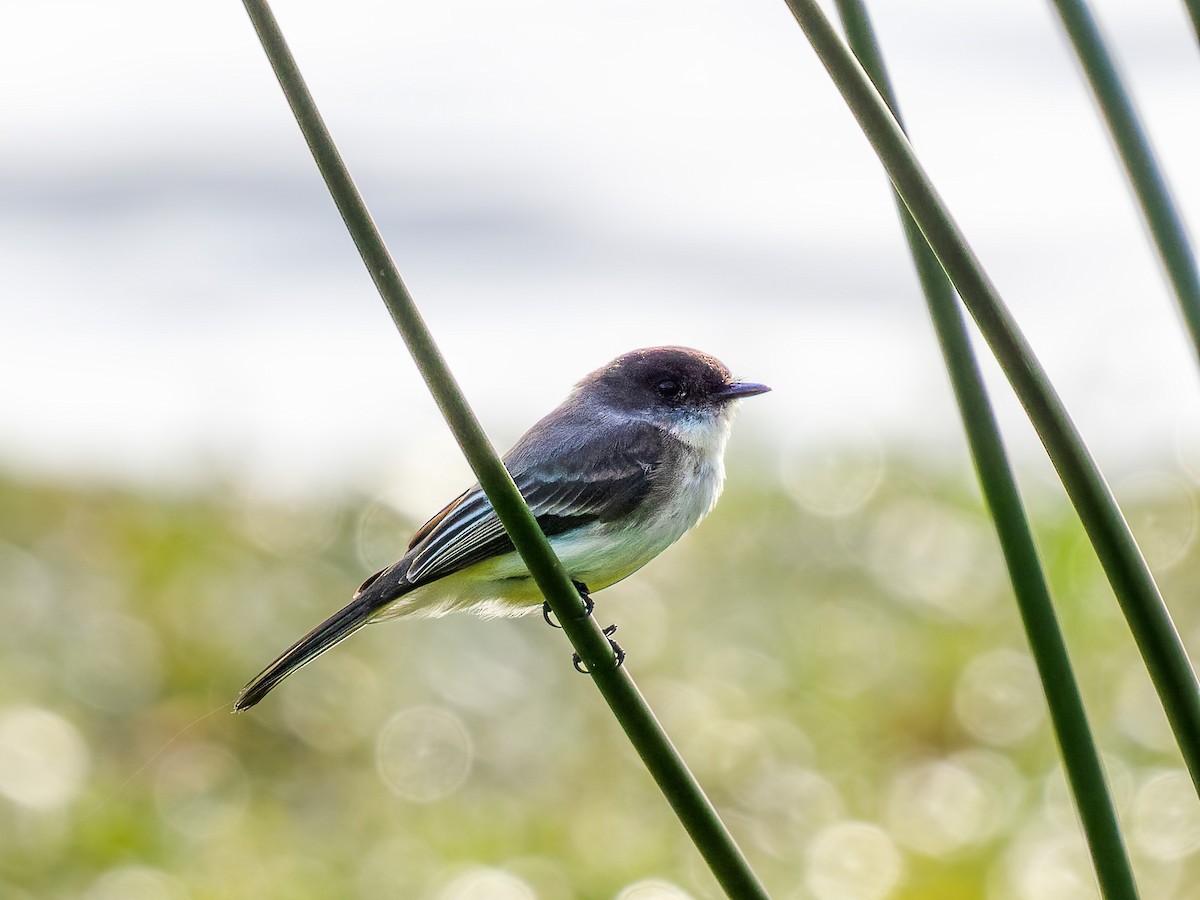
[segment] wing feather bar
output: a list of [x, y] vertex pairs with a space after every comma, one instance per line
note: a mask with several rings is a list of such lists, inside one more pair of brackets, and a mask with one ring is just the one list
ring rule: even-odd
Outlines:
[[[517, 447], [505, 460], [519, 489], [544, 531], [551, 536], [594, 521], [611, 521], [634, 510], [651, 489], [664, 446], [662, 432], [650, 425], [632, 426], [601, 453], [579, 444], [574, 451], [538, 461], [526, 460]], [[412, 546], [407, 579], [414, 584], [427, 583], [494, 556], [513, 551], [513, 546], [482, 489], [474, 486], [423, 528]]]
[[409, 576], [414, 582], [430, 581], [462, 568], [483, 557], [474, 558], [484, 548], [498, 539], [507, 540], [503, 526], [486, 497], [479, 488], [475, 488], [469, 496], [434, 529], [412, 557]]

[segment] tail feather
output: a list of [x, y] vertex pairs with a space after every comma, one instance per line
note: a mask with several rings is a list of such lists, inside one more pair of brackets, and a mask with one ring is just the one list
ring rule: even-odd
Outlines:
[[352, 635], [365, 625], [380, 611], [412, 587], [404, 581], [402, 573], [395, 573], [400, 577], [386, 578], [391, 571], [385, 570], [357, 592], [352, 602], [319, 625], [281, 654], [242, 689], [234, 703], [234, 712], [241, 712], [254, 706], [288, 676], [310, 662], [318, 656]]

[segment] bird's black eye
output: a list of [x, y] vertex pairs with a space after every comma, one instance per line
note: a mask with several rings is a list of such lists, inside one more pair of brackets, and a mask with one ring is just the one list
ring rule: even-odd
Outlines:
[[665, 399], [678, 399], [683, 396], [684, 390], [679, 381], [675, 379], [666, 378], [657, 382], [655, 386], [655, 390], [659, 395]]

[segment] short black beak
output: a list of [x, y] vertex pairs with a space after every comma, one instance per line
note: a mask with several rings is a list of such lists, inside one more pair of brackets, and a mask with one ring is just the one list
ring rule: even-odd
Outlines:
[[728, 384], [715, 395], [721, 400], [733, 400], [769, 392], [771, 388], [763, 384], [740, 381], [735, 381]]

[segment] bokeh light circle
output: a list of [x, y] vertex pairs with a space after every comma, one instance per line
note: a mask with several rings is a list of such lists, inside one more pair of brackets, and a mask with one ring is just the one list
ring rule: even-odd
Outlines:
[[675, 885], [665, 881], [654, 879], [650, 879], [637, 882], [626, 887], [617, 894], [615, 900], [692, 900], [692, 895]]
[[885, 466], [883, 449], [878, 438], [870, 427], [864, 423], [854, 427], [854, 433], [846, 442], [828, 446], [801, 448], [799, 441], [791, 442], [780, 458], [780, 472], [784, 488], [796, 503], [808, 512], [832, 518], [850, 515], [865, 505], [872, 497], [883, 481]]
[[41, 707], [23, 706], [8, 709], [0, 713], [0, 793], [19, 805], [35, 810], [46, 811], [60, 808], [71, 802], [83, 787], [90, 764], [90, 755], [86, 743], [76, 728], [63, 717]]
[[1140, 662], [1132, 662], [1124, 668], [1116, 689], [1116, 722], [1121, 731], [1144, 748], [1163, 753], [1170, 753], [1176, 747], [1175, 738], [1146, 669]]
[[892, 780], [887, 805], [889, 830], [904, 846], [929, 856], [942, 857], [979, 840], [987, 834], [991, 808], [996, 801], [989, 794], [988, 787], [969, 769], [950, 760], [924, 760], [899, 772]]
[[1171, 769], [1154, 773], [1139, 789], [1134, 799], [1132, 837], [1138, 848], [1148, 856], [1158, 860], [1174, 860], [1188, 856], [1200, 849], [1200, 804], [1190, 779], [1183, 769]]
[[956, 687], [954, 705], [959, 720], [971, 735], [988, 744], [996, 746], [1013, 746], [1023, 741], [1035, 732], [1045, 718], [1044, 702], [1036, 669], [1027, 654], [1001, 647], [978, 656], [967, 665]]
[[1157, 571], [1169, 569], [1185, 557], [1195, 540], [1197, 532], [1197, 511], [1191, 488], [1180, 479], [1160, 472], [1144, 472], [1121, 481], [1116, 492], [1130, 527], [1148, 564]]
[[1008, 880], [1019, 900], [1093, 900], [1097, 897], [1095, 877], [1087, 850], [1078, 832], [1062, 832], [1037, 824], [1026, 828], [1013, 844], [1007, 858]]
[[420, 706], [401, 711], [391, 718], [380, 731], [376, 749], [377, 768], [383, 780], [396, 794], [414, 802], [427, 803], [441, 799], [456, 791], [465, 781], [473, 764], [474, 751], [470, 735], [458, 717], [443, 708]]
[[886, 832], [877, 826], [865, 822], [843, 821], [824, 829], [812, 841], [807, 850], [805, 881], [815, 900], [882, 900], [892, 895], [902, 878], [904, 867], [902, 855]]
[[511, 873], [496, 868], [480, 867], [471, 869], [455, 877], [436, 894], [436, 900], [536, 900], [536, 894], [526, 882]]
[[977, 619], [986, 614], [994, 603], [1002, 574], [994, 549], [994, 539], [985, 526], [984, 519], [932, 498], [915, 496], [891, 501], [874, 516], [866, 544], [867, 564], [880, 586], [907, 604], [960, 620]]
[[83, 896], [83, 900], [186, 900], [191, 895], [183, 885], [163, 872], [149, 867], [130, 865], [109, 870], [98, 877]]
[[110, 712], [124, 713], [141, 708], [158, 694], [163, 680], [163, 654], [160, 639], [151, 627], [135, 617], [102, 611], [83, 616], [75, 622], [80, 638], [78, 651], [62, 662], [64, 678], [71, 693], [91, 706]]
[[181, 834], [194, 839], [209, 839], [232, 831], [245, 814], [250, 790], [247, 775], [239, 759], [223, 745], [215, 742], [200, 741], [184, 745], [162, 760], [155, 783], [155, 801], [162, 819]]

